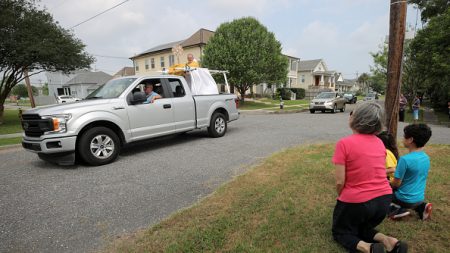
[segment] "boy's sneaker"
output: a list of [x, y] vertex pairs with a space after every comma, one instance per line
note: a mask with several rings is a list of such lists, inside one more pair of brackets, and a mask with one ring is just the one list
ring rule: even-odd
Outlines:
[[398, 208], [397, 210], [393, 212], [389, 215], [391, 219], [397, 219], [410, 215], [410, 213], [407, 209], [403, 208]]
[[421, 220], [426, 220], [430, 218], [431, 217], [432, 209], [432, 203], [427, 203], [425, 206], [423, 213], [421, 218], [423, 219]]

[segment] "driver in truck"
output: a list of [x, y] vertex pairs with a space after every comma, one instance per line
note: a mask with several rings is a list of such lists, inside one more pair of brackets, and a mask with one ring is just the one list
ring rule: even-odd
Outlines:
[[153, 84], [149, 83], [148, 82], [145, 86], [145, 90], [144, 90], [147, 97], [147, 99], [144, 103], [144, 104], [153, 103], [154, 101], [154, 100], [162, 98], [159, 94], [153, 91]]

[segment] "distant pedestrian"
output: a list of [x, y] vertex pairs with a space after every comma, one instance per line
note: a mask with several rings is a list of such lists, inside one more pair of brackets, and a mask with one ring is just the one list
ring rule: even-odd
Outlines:
[[419, 113], [420, 103], [421, 105], [419, 97], [416, 95], [414, 99], [412, 107], [413, 111], [413, 117], [414, 123], [417, 123], [419, 119]]
[[405, 112], [407, 104], [407, 100], [405, 96], [402, 94], [400, 94], [400, 98], [399, 105], [400, 103], [399, 110], [399, 120], [400, 122], [404, 122]]

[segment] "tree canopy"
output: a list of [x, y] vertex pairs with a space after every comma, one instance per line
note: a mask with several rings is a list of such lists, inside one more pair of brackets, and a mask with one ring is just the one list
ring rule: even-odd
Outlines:
[[44, 71], [62, 71], [67, 73], [76, 69], [88, 68], [93, 61], [93, 57], [89, 55], [84, 51], [85, 45], [68, 30], [62, 28], [46, 10], [40, 10], [34, 5], [35, 1], [29, 0], [1, 0], [0, 5], [0, 97], [0, 125], [3, 118], [4, 102], [13, 87], [25, 78], [24, 73], [26, 71], [37, 73]]
[[417, 6], [421, 11], [421, 18], [423, 22], [427, 22], [429, 20], [433, 17], [437, 16], [446, 12], [446, 11], [450, 6], [450, 1], [446, 0], [409, 0], [410, 5], [411, 4], [416, 4]]
[[424, 29], [418, 31], [417, 35], [411, 43], [408, 54], [409, 58], [407, 64], [414, 65], [414, 72], [420, 73], [423, 79], [424, 84], [427, 86], [428, 91], [432, 96], [433, 101], [435, 105], [445, 106], [450, 98], [450, 13], [450, 8], [448, 8], [446, 12], [432, 18]]
[[229, 71], [229, 82], [236, 87], [240, 93], [243, 101], [245, 92], [253, 85], [261, 83], [276, 84], [285, 83], [287, 79], [288, 65], [288, 60], [286, 56], [282, 55], [280, 42], [276, 40], [274, 34], [254, 18], [250, 17], [246, 17], [221, 24], [214, 35], [205, 47], [202, 62], [203, 65], [209, 68]]
[[385, 44], [379, 46], [379, 51], [370, 53], [373, 59], [374, 63], [374, 65], [370, 67], [371, 73], [370, 80], [371, 86], [375, 91], [380, 92], [380, 93], [385, 91], [386, 90], [387, 80], [387, 74], [388, 52], [388, 46]]

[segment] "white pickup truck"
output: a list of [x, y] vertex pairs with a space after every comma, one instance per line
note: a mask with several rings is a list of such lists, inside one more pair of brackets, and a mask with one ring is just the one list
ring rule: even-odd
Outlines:
[[[223, 137], [227, 130], [227, 122], [239, 119], [237, 96], [233, 94], [193, 95], [190, 87], [183, 77], [168, 75], [161, 75], [148, 77], [125, 77], [111, 80], [92, 93], [84, 100], [78, 102], [37, 108], [25, 111], [22, 115], [22, 126], [24, 130], [22, 146], [27, 150], [37, 153], [41, 159], [64, 165], [74, 164], [76, 155], [90, 165], [103, 165], [114, 161], [118, 156], [123, 145], [137, 141], [172, 134], [186, 132], [196, 129], [207, 128], [211, 137]], [[144, 103], [146, 96], [144, 92], [144, 85], [149, 83], [153, 84], [154, 90], [163, 97], [151, 103]]]

